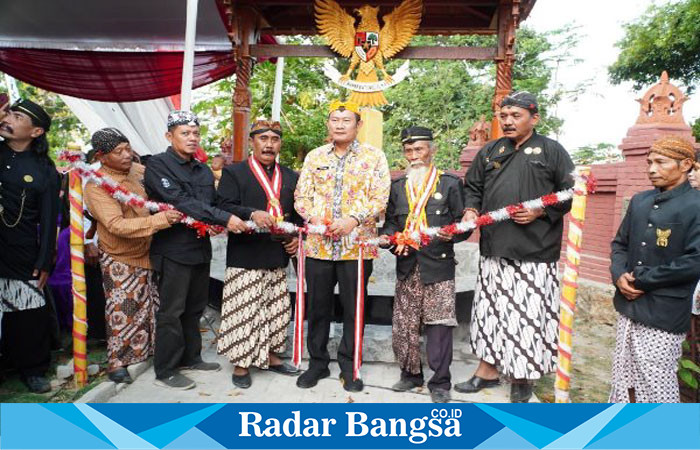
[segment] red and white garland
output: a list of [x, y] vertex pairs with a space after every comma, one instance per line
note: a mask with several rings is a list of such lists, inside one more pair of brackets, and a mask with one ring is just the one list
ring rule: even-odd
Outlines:
[[[69, 162], [77, 173], [84, 179], [95, 184], [108, 193], [111, 197], [124, 204], [135, 207], [144, 208], [154, 213], [171, 210], [176, 210], [172, 205], [148, 200], [123, 188], [116, 182], [93, 168], [84, 161], [84, 155], [80, 152], [64, 150], [59, 153], [59, 159]], [[184, 214], [180, 222], [187, 226], [196, 230], [197, 234], [201, 237], [208, 233], [217, 234], [222, 232], [226, 229], [220, 226], [207, 224]]]
[[[512, 219], [514, 214], [521, 209], [539, 209], [564, 203], [572, 199], [575, 194], [583, 195], [583, 192], [576, 192], [573, 188], [545, 195], [539, 198], [508, 206], [479, 216], [475, 221], [459, 222], [442, 227], [431, 227], [421, 230], [408, 233], [398, 232], [389, 237], [391, 245], [406, 244], [408, 240], [421, 245], [427, 245], [441, 233], [453, 235], [464, 233], [477, 228]], [[252, 232], [296, 235], [300, 230], [304, 234], [316, 234], [329, 236], [327, 224], [318, 225], [307, 224], [301, 228], [289, 222], [278, 222], [272, 230], [259, 227], [251, 220], [245, 223]], [[571, 174], [575, 181], [582, 180], [587, 185], [586, 194], [594, 193], [596, 180], [591, 176], [582, 176], [575, 172]], [[355, 232], [350, 235], [350, 241], [362, 246], [377, 246], [381, 242], [379, 238], [367, 239], [359, 241]]]

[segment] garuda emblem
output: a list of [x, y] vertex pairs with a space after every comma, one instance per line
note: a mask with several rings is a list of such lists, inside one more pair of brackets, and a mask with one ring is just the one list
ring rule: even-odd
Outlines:
[[[413, 35], [417, 32], [422, 17], [422, 0], [405, 0], [390, 13], [382, 17], [384, 26], [380, 27], [378, 16], [379, 8], [366, 5], [354, 10], [360, 19], [359, 25], [355, 26], [356, 19], [333, 0], [315, 0], [315, 15], [319, 34], [326, 39], [332, 50], [346, 58], [350, 58], [350, 66], [346, 73], [342, 75], [328, 62], [324, 68], [326, 75], [338, 84], [353, 91], [348, 100], [356, 103], [361, 106], [379, 106], [387, 103], [383, 90], [403, 80], [408, 74], [408, 61], [391, 77], [384, 68], [384, 61], [394, 56], [408, 45]], [[357, 75], [353, 81], [350, 77], [357, 68]], [[382, 79], [378, 79], [377, 70], [381, 71]]]

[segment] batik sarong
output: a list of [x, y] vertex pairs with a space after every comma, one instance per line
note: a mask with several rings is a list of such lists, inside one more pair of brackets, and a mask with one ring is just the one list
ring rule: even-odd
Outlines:
[[678, 363], [682, 350], [681, 346], [686, 334], [676, 334], [648, 326], [630, 319], [620, 314], [617, 322], [616, 343], [613, 358], [610, 402], [619, 403], [627, 403], [631, 401], [629, 393], [630, 388], [634, 390], [635, 401], [639, 403], [680, 403], [679, 385], [677, 375]]
[[160, 303], [154, 271], [116, 261], [106, 253], [100, 253], [100, 260], [106, 301], [105, 314], [109, 371], [143, 361], [153, 355], [155, 338], [155, 315]]
[[556, 369], [559, 308], [559, 288], [556, 263], [544, 263], [528, 262], [497, 257], [480, 257], [480, 272], [477, 278], [470, 327], [471, 347], [476, 356], [488, 363], [500, 367], [502, 374], [513, 379], [538, 379]]
[[[2, 322], [3, 312], [13, 312], [39, 308], [45, 305], [46, 302], [42, 291], [38, 289], [38, 280], [27, 280], [29, 281], [0, 278], [0, 325]], [[2, 336], [0, 327], [0, 337]]]
[[285, 349], [287, 330], [291, 316], [291, 302], [288, 294], [285, 269], [281, 268], [272, 270], [244, 269], [228, 267], [226, 272], [221, 315], [221, 324], [217, 346], [218, 353], [225, 356], [236, 366], [247, 368], [251, 366], [267, 369], [269, 365], [269, 353], [282, 353]]
[[392, 346], [398, 363], [401, 369], [412, 374], [417, 374], [421, 372], [420, 338], [423, 325], [443, 325], [453, 327], [457, 326], [455, 307], [455, 279], [429, 284], [422, 284], [418, 263], [415, 267], [406, 280], [397, 280], [392, 322]]

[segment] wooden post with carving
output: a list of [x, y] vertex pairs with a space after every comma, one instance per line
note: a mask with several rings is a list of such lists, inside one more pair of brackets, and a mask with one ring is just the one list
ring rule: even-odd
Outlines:
[[[241, 161], [247, 158], [248, 142], [248, 131], [250, 124], [251, 92], [249, 88], [249, 83], [252, 71], [252, 66], [253, 62], [250, 55], [242, 54], [237, 58], [236, 82], [233, 95], [233, 121], [234, 125], [233, 136], [233, 162]], [[239, 49], [243, 49], [242, 45]]]
[[246, 159], [248, 154], [248, 131], [250, 123], [250, 112], [252, 100], [252, 96], [249, 85], [253, 70], [254, 60], [250, 53], [250, 45], [255, 35], [259, 18], [258, 14], [253, 9], [242, 7], [237, 8], [228, 4], [227, 13], [231, 10], [231, 32], [229, 37], [232, 42], [236, 59], [236, 82], [232, 97], [233, 146], [231, 155], [226, 155], [230, 162], [238, 162]]
[[496, 139], [503, 136], [501, 129], [498, 122], [498, 115], [502, 99], [512, 91], [512, 71], [515, 58], [515, 52], [516, 32], [520, 18], [520, 0], [501, 0], [499, 6], [498, 29], [498, 48], [497, 55], [495, 60], [497, 67], [495, 90], [492, 106], [493, 116], [491, 130], [491, 138]]

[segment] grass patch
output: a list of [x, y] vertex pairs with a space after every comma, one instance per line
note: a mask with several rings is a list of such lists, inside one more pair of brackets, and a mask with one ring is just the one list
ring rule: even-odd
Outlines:
[[106, 380], [107, 358], [107, 351], [104, 342], [88, 342], [88, 365], [97, 364], [100, 369], [97, 374], [88, 378], [88, 383], [84, 388], [76, 389], [73, 377], [65, 380], [57, 380], [56, 375], [56, 369], [58, 365], [64, 365], [70, 362], [72, 358], [72, 349], [52, 352], [52, 362], [46, 374], [47, 377], [52, 384], [52, 390], [45, 394], [38, 394], [30, 392], [20, 378], [18, 372], [8, 372], [4, 374], [4, 379], [0, 385], [0, 402], [5, 403], [54, 403], [73, 402], [100, 383]]

